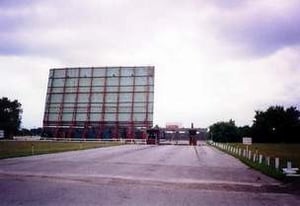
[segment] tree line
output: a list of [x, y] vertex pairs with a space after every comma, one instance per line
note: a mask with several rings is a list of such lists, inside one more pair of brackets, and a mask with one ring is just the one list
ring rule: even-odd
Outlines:
[[21, 103], [19, 103], [17, 99], [12, 101], [10, 100], [6, 97], [2, 97], [0, 100], [0, 130], [4, 131], [4, 137], [7, 138], [11, 138], [18, 132], [21, 122], [21, 115], [23, 111], [21, 107]]
[[11, 100], [6, 97], [2, 97], [0, 100], [0, 130], [4, 131], [4, 138], [11, 138], [16, 135], [19, 136], [28, 136], [41, 135], [42, 133], [42, 128], [27, 129], [25, 128], [20, 129], [21, 121], [21, 116], [23, 112], [21, 103], [17, 100]]
[[242, 137], [252, 137], [254, 142], [275, 143], [300, 143], [300, 111], [295, 107], [290, 107], [285, 109], [283, 106], [271, 106], [265, 111], [255, 111], [255, 114], [253, 124], [250, 126], [237, 127], [232, 119], [227, 122], [219, 122], [215, 123], [209, 127], [209, 134], [208, 132], [209, 139], [219, 142], [242, 142]]

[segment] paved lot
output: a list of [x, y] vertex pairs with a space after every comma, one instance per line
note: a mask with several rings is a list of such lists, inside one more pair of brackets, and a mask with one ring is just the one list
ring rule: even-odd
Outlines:
[[160, 146], [138, 145], [126, 145], [116, 147], [95, 149], [10, 159], [0, 160], [0, 195], [1, 205], [300, 205], [300, 196], [289, 194], [279, 182], [247, 167], [232, 157], [206, 145], [198, 146], [182, 146], [168, 145]]

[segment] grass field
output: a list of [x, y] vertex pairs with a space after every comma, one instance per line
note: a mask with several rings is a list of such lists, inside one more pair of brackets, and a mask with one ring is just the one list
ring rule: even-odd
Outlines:
[[[292, 161], [293, 167], [297, 167], [300, 168], [300, 144], [267, 144], [255, 143], [251, 145], [249, 145], [249, 150], [256, 152], [265, 156], [274, 157], [272, 158], [278, 157], [280, 158], [280, 162], [282, 166], [286, 166], [286, 161]], [[246, 145], [244, 145], [240, 143], [232, 143], [231, 145], [237, 146], [241, 148], [246, 148]]]
[[[291, 177], [285, 176], [283, 172], [280, 170], [275, 169], [275, 157], [279, 157], [280, 161], [280, 168], [287, 168], [287, 161], [292, 161], [292, 167], [296, 167], [300, 168], [300, 144], [265, 144], [255, 143], [247, 147], [254, 154], [263, 154], [263, 161], [260, 165], [257, 158], [256, 162], [252, 160], [253, 155], [250, 159], [236, 153], [231, 150], [216, 146], [219, 149], [237, 158], [244, 163], [251, 167], [264, 173], [265, 174], [287, 183], [291, 183], [300, 187], [300, 181], [298, 177]], [[223, 143], [223, 145], [229, 145], [235, 148], [239, 148], [246, 149], [247, 146], [240, 143]], [[266, 157], [270, 157], [270, 167], [266, 163]]]
[[48, 141], [0, 141], [0, 159], [14, 157], [42, 154], [61, 152], [68, 151], [88, 149], [93, 148], [105, 147], [119, 145], [121, 144], [118, 142], [70, 142]]

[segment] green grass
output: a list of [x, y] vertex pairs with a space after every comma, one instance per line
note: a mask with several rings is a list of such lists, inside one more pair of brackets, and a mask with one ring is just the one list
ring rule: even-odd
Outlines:
[[77, 142], [43, 141], [7, 141], [3, 140], [5, 141], [0, 141], [0, 159], [25, 156], [41, 154], [53, 153], [69, 151], [88, 149], [94, 148], [105, 147], [119, 145], [121, 144], [118, 142]]
[[[292, 161], [292, 166], [300, 168], [300, 144], [265, 144], [255, 143], [248, 146], [248, 149], [252, 151], [252, 153], [262, 154], [265, 158], [267, 156], [271, 157], [271, 168], [264, 163], [260, 164], [258, 162], [254, 162], [244, 157], [231, 153], [228, 151], [224, 150], [223, 151], [230, 154], [249, 166], [250, 167], [260, 171], [265, 174], [280, 180], [287, 181], [295, 181], [295, 178], [289, 178], [284, 175], [280, 170], [275, 169], [274, 164], [274, 158], [279, 156], [280, 162], [280, 167], [282, 168], [287, 166], [287, 161]], [[232, 146], [241, 148], [245, 150], [247, 146], [240, 143], [227, 143]]]

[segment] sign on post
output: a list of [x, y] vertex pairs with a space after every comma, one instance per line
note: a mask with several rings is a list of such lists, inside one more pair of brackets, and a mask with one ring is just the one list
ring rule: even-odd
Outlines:
[[243, 137], [242, 140], [243, 140], [243, 144], [247, 145], [251, 145], [252, 143], [252, 138], [250, 137]]

